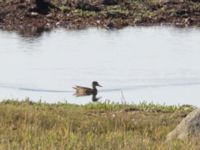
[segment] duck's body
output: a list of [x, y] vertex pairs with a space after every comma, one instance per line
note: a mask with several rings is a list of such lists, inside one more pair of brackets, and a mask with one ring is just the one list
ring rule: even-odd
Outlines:
[[96, 86], [102, 87], [101, 86], [100, 84], [99, 86], [99, 83], [95, 81], [93, 81], [92, 84], [92, 88], [91, 88], [80, 86], [72, 87], [77, 90], [76, 91], [75, 95], [78, 96], [92, 95], [96, 95], [98, 91], [97, 90]]
[[76, 89], [76, 93], [74, 93], [78, 96], [81, 96], [94, 94], [97, 93], [97, 88], [96, 90], [91, 88], [79, 86], [77, 86], [72, 88]]

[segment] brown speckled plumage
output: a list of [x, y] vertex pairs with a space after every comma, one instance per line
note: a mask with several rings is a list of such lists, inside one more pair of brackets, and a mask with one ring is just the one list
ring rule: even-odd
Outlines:
[[93, 81], [92, 84], [92, 88], [91, 88], [80, 86], [72, 87], [77, 90], [76, 91], [75, 95], [78, 96], [92, 95], [96, 95], [98, 91], [97, 90], [96, 86], [103, 87], [100, 85], [99, 84], [97, 81]]

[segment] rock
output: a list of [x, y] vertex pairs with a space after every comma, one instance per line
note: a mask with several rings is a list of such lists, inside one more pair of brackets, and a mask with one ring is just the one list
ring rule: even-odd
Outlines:
[[93, 11], [98, 12], [102, 10], [101, 6], [93, 4], [92, 4], [85, 2], [81, 2], [79, 3], [78, 3], [76, 7], [77, 9], [81, 9], [85, 11]]
[[103, 0], [102, 3], [102, 4], [107, 5], [117, 5], [118, 4], [118, 0]]
[[190, 0], [193, 2], [197, 2], [198, 4], [199, 0]]
[[59, 26], [61, 23], [60, 22], [56, 22], [56, 26]]
[[3, 19], [0, 14], [0, 22], [3, 22]]
[[50, 14], [46, 15], [47, 18], [53, 18], [53, 14], [52, 13], [48, 13]]
[[37, 16], [39, 14], [36, 12], [31, 12], [31, 16]]
[[50, 12], [50, 8], [51, 9], [59, 10], [60, 12], [60, 8], [51, 3], [51, 0], [35, 0], [36, 5], [37, 9], [36, 7], [38, 13], [44, 14], [48, 14]]
[[50, 1], [44, 0], [35, 0], [38, 12], [43, 14], [47, 14], [49, 11], [49, 5]]
[[99, 24], [102, 22], [99, 20], [97, 20], [96, 23]]
[[193, 111], [183, 119], [179, 125], [171, 132], [167, 135], [167, 139], [165, 140], [169, 141], [175, 139], [180, 139], [182, 140], [188, 138], [195, 138], [200, 137], [200, 108], [197, 109]]

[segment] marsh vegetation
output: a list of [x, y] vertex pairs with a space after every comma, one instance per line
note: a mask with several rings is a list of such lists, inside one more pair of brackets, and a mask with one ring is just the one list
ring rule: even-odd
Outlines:
[[7, 100], [0, 103], [0, 149], [44, 149], [113, 149], [142, 149], [140, 150], [149, 149], [197, 149], [200, 145], [199, 141], [190, 140], [184, 141], [173, 141], [169, 143], [165, 142], [167, 134], [190, 112], [195, 108], [189, 105], [177, 106], [170, 106], [158, 105], [150, 103], [141, 103], [137, 105], [133, 104], [130, 105], [126, 104], [117, 104], [108, 102], [102, 103], [91, 103], [84, 105], [76, 105], [64, 103], [53, 104], [49, 104], [38, 102], [39, 103], [32, 102], [28, 99], [24, 101]]

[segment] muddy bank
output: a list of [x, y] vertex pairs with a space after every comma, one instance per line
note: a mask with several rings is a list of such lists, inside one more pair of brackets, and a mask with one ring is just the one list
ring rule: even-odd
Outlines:
[[46, 10], [42, 9], [38, 9], [35, 0], [0, 0], [0, 29], [5, 30], [12, 31], [16, 31], [23, 35], [39, 35], [45, 31], [49, 31], [54, 28], [61, 27], [71, 29], [81, 29], [89, 27], [97, 27], [106, 28], [110, 29], [115, 28], [119, 29], [127, 26], [144, 25], [158, 25], [162, 24], [173, 25], [182, 27], [189, 26], [200, 26], [200, 3], [196, 0], [67, 0], [53, 0], [50, 2], [53, 7], [48, 6]]

